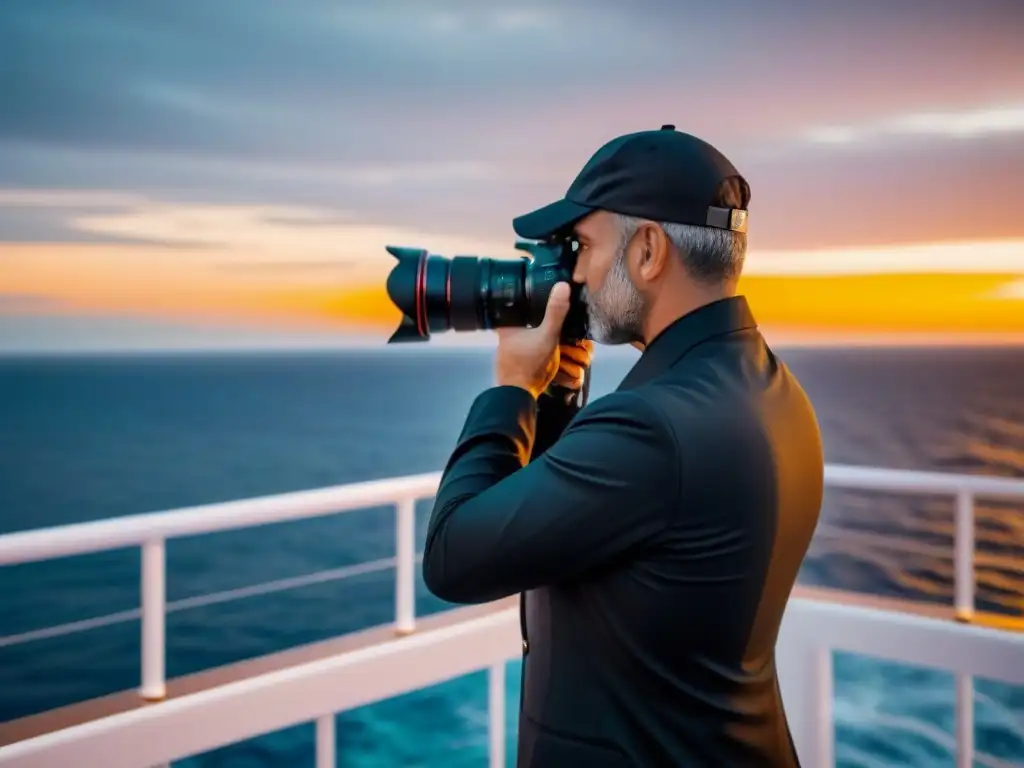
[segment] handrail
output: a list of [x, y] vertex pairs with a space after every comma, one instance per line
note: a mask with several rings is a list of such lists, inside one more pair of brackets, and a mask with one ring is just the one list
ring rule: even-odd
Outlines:
[[297, 520], [390, 504], [396, 505], [396, 590], [395, 633], [408, 634], [415, 630], [415, 501], [436, 492], [441, 473], [429, 473], [253, 498], [12, 533], [0, 536], [0, 565], [12, 565], [109, 550], [134, 545], [142, 548], [141, 589], [141, 697], [153, 701], [165, 698], [166, 539]]
[[169, 539], [311, 518], [396, 503], [401, 500], [423, 498], [435, 493], [442, 473], [436, 472], [331, 486], [317, 489], [264, 496], [36, 529], [0, 535], [0, 566], [39, 561], [142, 545], [155, 539]]
[[[165, 543], [166, 539], [310, 518], [382, 505], [396, 505], [396, 591], [395, 632], [404, 636], [415, 630], [415, 501], [435, 494], [441, 475], [435, 472], [254, 498], [13, 533], [0, 536], [0, 565], [11, 565], [134, 546], [142, 547], [142, 682], [139, 695], [152, 701], [165, 697], [164, 663], [166, 598]], [[825, 482], [830, 486], [902, 493], [952, 495], [956, 500], [956, 521], [954, 537], [955, 586], [955, 612], [958, 619], [969, 622], [974, 615], [974, 496], [1024, 499], [1024, 479], [963, 475], [843, 465], [826, 465]], [[970, 679], [958, 684], [958, 698], [971, 695]]]
[[1024, 498], [1024, 478], [1012, 478], [987, 475], [975, 475], [837, 464], [826, 464], [824, 473], [826, 485], [867, 490], [886, 490], [895, 492], [952, 494], [963, 492], [977, 496], [1019, 498]]
[[[403, 499], [420, 499], [432, 495], [438, 486], [442, 473], [434, 472], [331, 486], [312, 490], [278, 494], [36, 529], [0, 535], [0, 566], [39, 561], [141, 545], [156, 538], [167, 539], [311, 518], [393, 503]], [[1024, 479], [846, 465], [830, 464], [825, 467], [825, 485], [851, 489], [887, 491], [921, 494], [969, 494], [973, 496], [1024, 498]]]

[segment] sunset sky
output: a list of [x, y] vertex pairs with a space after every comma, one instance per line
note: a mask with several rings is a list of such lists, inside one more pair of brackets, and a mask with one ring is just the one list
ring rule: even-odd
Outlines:
[[307, 345], [359, 338], [378, 344], [395, 314], [383, 298], [387, 243], [418, 245], [443, 254], [513, 255], [511, 217], [561, 196], [590, 153], [616, 134], [673, 123], [712, 142], [729, 155], [753, 186], [746, 291], [764, 325], [792, 335], [908, 334], [1024, 336], [1024, 5], [1018, 0], [889, 0], [708, 3], [592, 0], [567, 2], [246, 0], [4, 0], [0, 10], [0, 350], [227, 345]]

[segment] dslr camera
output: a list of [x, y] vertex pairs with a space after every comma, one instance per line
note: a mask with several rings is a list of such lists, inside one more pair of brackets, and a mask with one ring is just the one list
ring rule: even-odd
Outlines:
[[403, 314], [400, 324], [387, 343], [427, 341], [433, 332], [489, 330], [504, 327], [535, 327], [541, 324], [551, 289], [559, 282], [568, 282], [572, 290], [570, 309], [562, 330], [562, 342], [568, 344], [587, 339], [587, 317], [580, 286], [571, 281], [579, 243], [569, 235], [542, 242], [518, 241], [514, 247], [529, 254], [516, 259], [499, 259], [475, 256], [456, 256], [450, 259], [416, 247], [387, 246], [386, 250], [398, 260], [387, 279], [386, 286], [389, 298]]

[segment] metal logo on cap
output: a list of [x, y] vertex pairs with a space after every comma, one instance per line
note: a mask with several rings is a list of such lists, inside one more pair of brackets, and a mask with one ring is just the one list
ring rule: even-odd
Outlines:
[[747, 229], [748, 212], [746, 210], [738, 209], [733, 209], [730, 213], [730, 229], [739, 232], [745, 233]]

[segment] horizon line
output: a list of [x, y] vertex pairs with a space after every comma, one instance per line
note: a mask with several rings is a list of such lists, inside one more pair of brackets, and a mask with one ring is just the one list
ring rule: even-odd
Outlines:
[[[375, 354], [446, 353], [474, 354], [494, 352], [497, 343], [432, 339], [426, 342], [388, 344], [385, 339], [353, 342], [336, 342], [280, 344], [247, 344], [231, 343], [202, 345], [182, 344], [69, 346], [59, 345], [32, 347], [0, 346], [0, 358], [80, 357], [117, 356], [179, 356], [225, 354], [232, 355], [243, 354], [266, 355], [371, 353]], [[845, 334], [781, 333], [776, 341], [770, 329], [761, 328], [770, 348], [777, 350], [908, 349], [1024, 349], [1024, 333], [969, 333], [947, 334], [915, 333], [853, 333]], [[596, 355], [617, 357], [640, 356], [640, 351], [628, 345], [598, 345]]]

